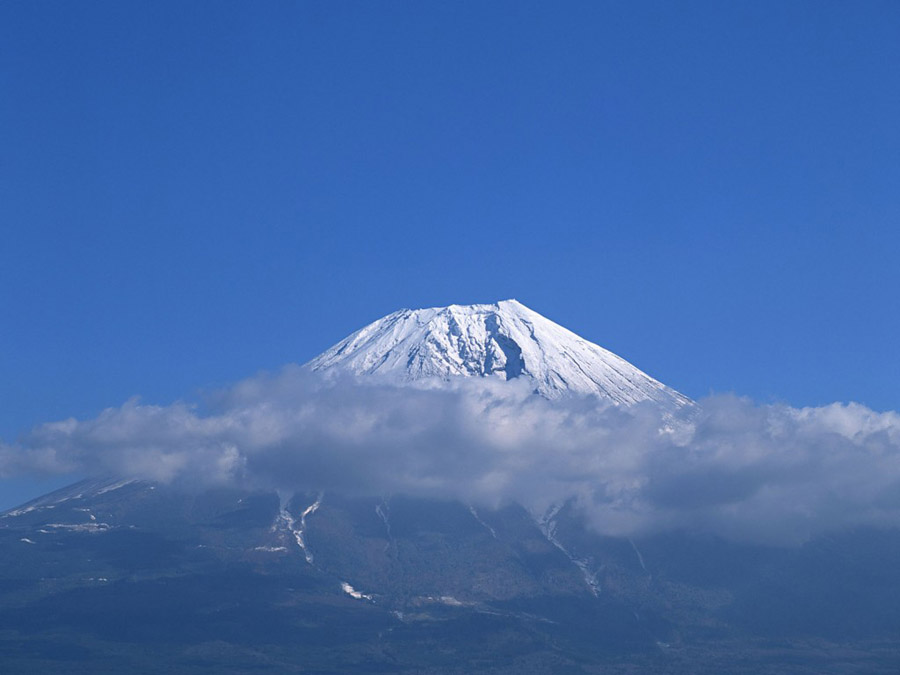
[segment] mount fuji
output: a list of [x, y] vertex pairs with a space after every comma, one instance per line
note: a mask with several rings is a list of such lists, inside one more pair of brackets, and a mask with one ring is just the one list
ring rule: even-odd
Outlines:
[[492, 304], [457, 305], [415, 310], [404, 309], [388, 315], [355, 332], [308, 363], [307, 367], [316, 372], [339, 371], [366, 378], [376, 378], [396, 384], [427, 382], [439, 383], [457, 377], [488, 377], [507, 381], [523, 379], [529, 381], [535, 393], [551, 399], [574, 395], [595, 396], [602, 402], [623, 405], [649, 401], [674, 409], [689, 405], [690, 399], [659, 382], [616, 355], [584, 339], [514, 300], [507, 300]]
[[[0, 671], [7, 673], [141, 673], [242, 675], [246, 673], [554, 674], [663, 673], [699, 674], [896, 672], [900, 657], [900, 532], [860, 528], [814, 539], [794, 549], [738, 543], [702, 533], [678, 530], [622, 537], [599, 535], [575, 502], [555, 503], [543, 514], [516, 503], [475, 504], [437, 496], [320, 491], [318, 485], [292, 493], [255, 483], [208, 488], [117, 477], [91, 478], [0, 514]], [[574, 334], [514, 300], [499, 303], [397, 311], [357, 331], [303, 366], [310, 372], [404, 387], [450, 387], [455, 378], [482, 378], [492, 383], [523, 382], [535, 395], [555, 400], [581, 396], [602, 406], [659, 405], [664, 416], [695, 404], [614, 354]]]

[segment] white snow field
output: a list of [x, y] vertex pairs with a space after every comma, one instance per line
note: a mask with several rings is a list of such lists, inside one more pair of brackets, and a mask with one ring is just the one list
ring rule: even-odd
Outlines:
[[355, 332], [306, 364], [310, 370], [324, 372], [334, 370], [358, 376], [378, 376], [393, 384], [404, 384], [433, 379], [445, 381], [455, 377], [490, 377], [508, 380], [527, 378], [533, 384], [534, 392], [552, 400], [569, 395], [595, 395], [605, 402], [623, 406], [650, 400], [673, 410], [691, 403], [690, 399], [659, 382], [616, 355], [562, 327], [513, 299], [492, 304], [459, 305], [415, 310], [404, 309], [388, 315]]

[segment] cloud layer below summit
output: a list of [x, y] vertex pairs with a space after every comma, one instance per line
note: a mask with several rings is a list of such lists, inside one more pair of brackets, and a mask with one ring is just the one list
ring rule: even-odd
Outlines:
[[299, 367], [287, 367], [279, 374], [254, 377], [214, 396], [204, 409], [182, 403], [159, 407], [133, 400], [89, 420], [68, 420], [41, 425], [14, 444], [0, 444], [0, 474], [117, 474], [192, 486], [231, 484], [286, 490], [327, 490], [363, 494], [398, 493], [460, 499], [490, 507], [514, 500], [539, 513], [556, 503], [573, 497], [597, 531], [617, 536], [683, 528], [710, 532], [738, 540], [792, 545], [824, 532], [861, 525], [900, 526], [900, 414], [876, 412], [855, 403], [798, 409], [783, 405], [761, 405], [733, 396], [712, 396], [672, 418], [651, 405], [598, 407], [595, 399], [573, 398], [550, 401], [534, 395], [519, 383], [467, 377], [436, 388], [363, 384], [351, 378], [320, 378]]

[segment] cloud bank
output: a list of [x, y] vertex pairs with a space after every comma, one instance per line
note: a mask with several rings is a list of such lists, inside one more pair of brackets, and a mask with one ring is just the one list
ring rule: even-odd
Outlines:
[[631, 536], [670, 529], [700, 530], [739, 540], [792, 544], [831, 530], [861, 525], [900, 526], [900, 414], [878, 413], [856, 403], [797, 409], [784, 405], [761, 405], [733, 396], [714, 396], [672, 416], [651, 406], [600, 407], [595, 399], [544, 400], [517, 383], [466, 378], [438, 388], [385, 386], [337, 378], [323, 379], [295, 366], [276, 374], [251, 378], [213, 396], [205, 409], [182, 403], [166, 406], [144, 405], [135, 399], [86, 421], [69, 420], [41, 425], [15, 443], [0, 445], [0, 474], [59, 473], [114, 474], [189, 485], [230, 484], [284, 490], [321, 490], [360, 494], [407, 494], [459, 499], [492, 507], [514, 500], [539, 513], [554, 504], [573, 498], [600, 533]]

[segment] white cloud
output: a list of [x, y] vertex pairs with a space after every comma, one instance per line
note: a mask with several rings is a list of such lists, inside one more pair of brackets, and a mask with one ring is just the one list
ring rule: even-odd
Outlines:
[[294, 366], [277, 375], [251, 378], [215, 396], [207, 413], [182, 403], [165, 406], [142, 405], [136, 399], [87, 421], [68, 420], [39, 426], [14, 446], [0, 445], [0, 473], [47, 472], [113, 473], [192, 485], [235, 483], [286, 490], [333, 490], [347, 492], [425, 494], [493, 505], [515, 500], [537, 511], [574, 496], [598, 531], [622, 535], [673, 528], [699, 529], [738, 539], [787, 543], [800, 541], [825, 531], [859, 524], [900, 525], [900, 414], [876, 412], [856, 404], [797, 409], [782, 405], [760, 406], [733, 396], [712, 396], [678, 418], [665, 417], [650, 405], [629, 408], [601, 407], [592, 399], [548, 401], [533, 395], [523, 385], [463, 378], [448, 388], [418, 388], [371, 385], [340, 379], [322, 380]]

